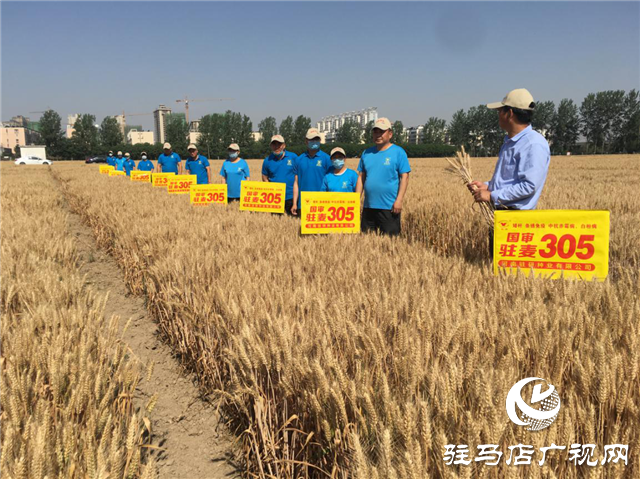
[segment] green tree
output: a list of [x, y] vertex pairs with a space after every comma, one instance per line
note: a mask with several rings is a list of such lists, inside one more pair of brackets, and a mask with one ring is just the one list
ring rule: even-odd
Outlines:
[[292, 144], [297, 145], [301, 145], [305, 144], [307, 130], [311, 127], [311, 119], [300, 114], [296, 119], [294, 123], [293, 132]]
[[275, 118], [270, 116], [261, 121], [258, 125], [258, 129], [261, 134], [262, 138], [262, 142], [265, 146], [269, 144], [272, 136], [278, 134], [277, 124]]
[[536, 104], [532, 117], [532, 128], [540, 133], [548, 140], [550, 137], [551, 127], [556, 113], [555, 110], [555, 105], [553, 101], [546, 101], [544, 102], [540, 102]]
[[289, 144], [293, 144], [294, 130], [294, 121], [291, 116], [287, 116], [286, 118], [281, 121], [280, 126], [278, 130], [280, 135], [284, 137], [285, 141], [289, 143]]
[[242, 148], [250, 147], [254, 142], [254, 138], [252, 134], [253, 129], [252, 122], [247, 115], [243, 115], [242, 118], [240, 131], [237, 140], [238, 145]]
[[427, 144], [444, 144], [446, 139], [446, 120], [435, 117], [430, 117], [423, 127], [423, 132], [422, 143]]
[[625, 94], [624, 90], [610, 90], [597, 94], [598, 102], [601, 115], [601, 120], [604, 124], [604, 134], [603, 153], [611, 153], [615, 151], [615, 145], [619, 143], [619, 138], [624, 129], [624, 116]]
[[47, 109], [41, 118], [40, 123], [40, 133], [47, 148], [52, 156], [57, 156], [57, 148], [63, 136], [61, 125], [61, 118], [59, 114], [51, 109]]
[[571, 151], [576, 145], [580, 132], [580, 122], [577, 105], [570, 99], [563, 99], [558, 106], [557, 111], [553, 118], [550, 130], [550, 140], [552, 151], [559, 154], [564, 154]]
[[188, 140], [189, 128], [184, 118], [179, 115], [168, 115], [167, 117], [165, 137], [168, 142], [172, 145], [172, 149], [182, 155], [186, 155], [186, 152], [188, 144]]
[[600, 115], [599, 108], [597, 104], [596, 94], [590, 92], [584, 99], [580, 107], [581, 127], [580, 132], [585, 136], [587, 144], [586, 152], [589, 153], [589, 146], [593, 145], [595, 153], [599, 144], [604, 142], [604, 132], [601, 124], [600, 123]]
[[636, 152], [640, 151], [640, 95], [637, 90], [633, 89], [626, 94], [623, 102], [622, 125], [620, 133], [617, 139], [617, 151], [628, 153]]
[[95, 116], [90, 114], [81, 114], [76, 121], [74, 125], [74, 129], [75, 131], [72, 138], [72, 142], [76, 144], [83, 156], [91, 155], [97, 152], [99, 143], [99, 138], [98, 129], [95, 124]]
[[225, 115], [215, 113], [213, 114], [206, 115], [200, 119], [198, 143], [199, 148], [207, 157], [218, 156], [221, 151], [229, 144], [223, 146]]
[[466, 117], [468, 123], [469, 133], [468, 143], [465, 147], [472, 156], [492, 156], [497, 155], [504, 139], [504, 132], [500, 129], [497, 111], [488, 109], [485, 105], [481, 105], [469, 108]]
[[470, 131], [469, 122], [466, 114], [464, 110], [460, 109], [453, 114], [451, 122], [449, 124], [449, 140], [450, 144], [458, 148], [463, 146], [469, 151], [470, 141]]
[[404, 128], [402, 121], [397, 120], [392, 124], [393, 140], [394, 144], [404, 144], [406, 141], [405, 135]]
[[336, 142], [349, 144], [354, 143], [360, 143], [362, 134], [359, 124], [355, 122], [350, 120], [346, 120], [339, 128], [336, 133]]
[[366, 122], [363, 132], [363, 139], [365, 143], [372, 141], [372, 132], [374, 124], [373, 120]]
[[101, 146], [106, 150], [113, 149], [114, 145], [118, 145], [125, 142], [120, 128], [115, 118], [113, 117], [105, 117], [101, 124], [99, 134]]

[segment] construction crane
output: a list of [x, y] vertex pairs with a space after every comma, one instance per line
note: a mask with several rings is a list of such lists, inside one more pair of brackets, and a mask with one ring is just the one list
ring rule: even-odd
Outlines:
[[185, 103], [185, 119], [188, 126], [190, 125], [189, 118], [189, 103], [192, 102], [218, 101], [234, 100], [234, 98], [216, 98], [194, 99], [189, 99], [186, 95], [184, 99], [176, 100], [176, 103]]

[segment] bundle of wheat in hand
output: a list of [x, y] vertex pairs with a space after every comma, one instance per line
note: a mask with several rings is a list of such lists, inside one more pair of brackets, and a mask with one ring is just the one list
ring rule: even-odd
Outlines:
[[[459, 176], [467, 186], [469, 184], [473, 181], [470, 164], [470, 157], [465, 150], [462, 146], [461, 150], [456, 152], [456, 157], [452, 159], [450, 158], [445, 158], [451, 166], [446, 170]], [[494, 225], [494, 207], [492, 203], [486, 202], [479, 202], [480, 209], [487, 224], [492, 229]], [[472, 186], [473, 190], [477, 190], [477, 186]]]

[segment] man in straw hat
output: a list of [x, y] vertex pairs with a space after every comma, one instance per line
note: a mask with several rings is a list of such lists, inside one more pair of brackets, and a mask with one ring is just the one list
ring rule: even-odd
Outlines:
[[404, 149], [392, 143], [393, 133], [391, 123], [387, 118], [380, 118], [373, 124], [372, 135], [375, 146], [363, 151], [358, 167], [359, 176], [356, 189], [357, 193], [364, 193], [364, 203], [361, 227], [362, 231], [366, 232], [374, 230], [392, 236], [399, 235], [401, 230], [401, 222], [400, 218], [403, 205], [403, 201], [408, 185], [409, 174], [411, 170], [407, 155]]
[[281, 135], [274, 135], [271, 139], [270, 146], [272, 153], [264, 159], [262, 167], [262, 180], [266, 182], [277, 182], [286, 184], [285, 205], [285, 211], [288, 215], [292, 215], [291, 209], [293, 204], [294, 164], [297, 157], [295, 153], [287, 151], [285, 140]]
[[500, 150], [495, 170], [492, 179], [487, 183], [473, 180], [468, 186], [477, 202], [492, 202], [497, 209], [530, 210], [536, 207], [547, 177], [550, 160], [550, 149], [547, 141], [542, 135], [532, 129], [531, 121], [535, 106], [533, 96], [525, 89], [516, 89], [509, 92], [502, 101], [488, 104], [488, 109], [497, 109], [500, 128], [506, 131], [507, 135]]
[[297, 211], [301, 206], [300, 192], [305, 191], [321, 191], [323, 182], [325, 175], [334, 170], [329, 155], [320, 150], [321, 141], [320, 132], [315, 128], [310, 128], [306, 134], [307, 151], [301, 154], [294, 163], [294, 171], [293, 198], [292, 213], [297, 216]]

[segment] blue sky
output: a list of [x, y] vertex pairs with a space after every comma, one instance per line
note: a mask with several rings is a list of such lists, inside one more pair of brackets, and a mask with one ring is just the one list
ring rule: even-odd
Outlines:
[[[175, 100], [189, 94], [190, 98], [233, 97], [235, 101], [191, 103], [191, 118], [231, 109], [251, 116], [255, 127], [266, 116], [308, 115], [314, 122], [327, 115], [376, 106], [380, 115], [402, 120], [406, 127], [423, 123], [432, 115], [449, 120], [455, 110], [501, 99], [510, 88], [527, 87], [537, 101], [571, 98], [579, 103], [589, 91], [640, 88], [640, 3], [629, 2], [233, 2], [1, 2], [1, 34], [2, 120], [18, 114], [38, 118], [27, 112], [54, 108], [65, 120], [69, 113], [93, 113], [100, 122], [104, 116], [122, 112], [152, 112], [161, 102], [177, 111], [185, 111]], [[152, 129], [152, 116], [128, 118], [128, 122]]]

